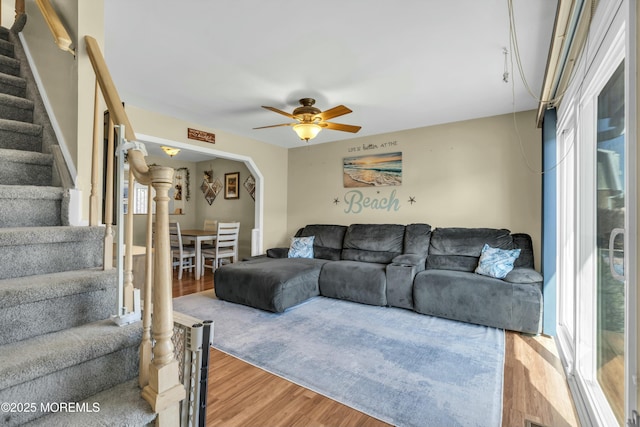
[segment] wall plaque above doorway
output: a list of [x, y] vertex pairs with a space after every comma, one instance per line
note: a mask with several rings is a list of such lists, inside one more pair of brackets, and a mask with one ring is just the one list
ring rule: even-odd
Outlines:
[[195, 129], [191, 128], [188, 128], [188, 138], [191, 139], [207, 142], [215, 144], [215, 134], [208, 132]]

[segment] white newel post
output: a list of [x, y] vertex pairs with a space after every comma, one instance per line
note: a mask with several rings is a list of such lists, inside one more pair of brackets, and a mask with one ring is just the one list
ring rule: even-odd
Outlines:
[[149, 371], [149, 384], [143, 389], [142, 396], [147, 400], [158, 415], [156, 426], [179, 426], [179, 402], [185, 398], [185, 389], [179, 381], [178, 363], [174, 355], [174, 347], [171, 339], [173, 331], [172, 284], [172, 273], [171, 252], [169, 236], [169, 193], [173, 180], [173, 169], [164, 167], [150, 167], [152, 184], [156, 192], [156, 223], [154, 265], [153, 311], [152, 322], [152, 335], [155, 341], [155, 345], [153, 349], [153, 359]]

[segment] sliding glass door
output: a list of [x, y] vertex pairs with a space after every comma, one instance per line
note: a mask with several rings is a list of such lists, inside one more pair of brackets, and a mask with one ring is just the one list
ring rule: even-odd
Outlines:
[[625, 164], [626, 155], [625, 132], [625, 94], [624, 61], [615, 70], [597, 97], [596, 170], [596, 204], [595, 208], [596, 222], [596, 237], [595, 241], [596, 261], [595, 289], [596, 293], [595, 340], [596, 376], [599, 385], [619, 425], [624, 425], [625, 389], [624, 373], [625, 359], [625, 314], [626, 302], [625, 279], [625, 236], [626, 222], [625, 217], [626, 183]]
[[636, 278], [635, 245], [636, 214], [635, 107], [635, 39], [630, 40], [628, 20], [632, 9], [626, 0], [600, 4], [590, 34], [596, 36], [588, 47], [571, 90], [563, 101], [564, 107], [559, 109], [558, 144], [558, 157], [563, 159], [558, 168], [558, 343], [583, 423], [588, 426], [625, 426], [632, 410], [636, 409], [637, 390], [633, 380], [637, 370]]

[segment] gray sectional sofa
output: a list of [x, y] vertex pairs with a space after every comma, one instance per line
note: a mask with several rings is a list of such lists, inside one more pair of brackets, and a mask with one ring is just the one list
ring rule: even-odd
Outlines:
[[[533, 334], [541, 333], [543, 307], [542, 276], [534, 270], [533, 250], [530, 236], [526, 234], [512, 234], [506, 229], [472, 228], [432, 228], [427, 224], [354, 224], [349, 226], [316, 224], [307, 226], [299, 230], [295, 237], [313, 237], [313, 258], [288, 258], [289, 248], [276, 248], [268, 250], [266, 255], [252, 258], [239, 263], [224, 265], [214, 271], [215, 294], [220, 299], [279, 313], [317, 295], [373, 305], [401, 307], [429, 315]], [[514, 268], [502, 279], [475, 273], [484, 244], [505, 250], [520, 249], [520, 253], [514, 264]]]

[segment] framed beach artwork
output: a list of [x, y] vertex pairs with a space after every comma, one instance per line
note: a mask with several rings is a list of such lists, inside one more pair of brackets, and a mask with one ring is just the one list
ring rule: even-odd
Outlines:
[[393, 153], [366, 155], [349, 157], [343, 158], [343, 179], [345, 188], [383, 186], [397, 186], [402, 184], [402, 152], [394, 152]]

